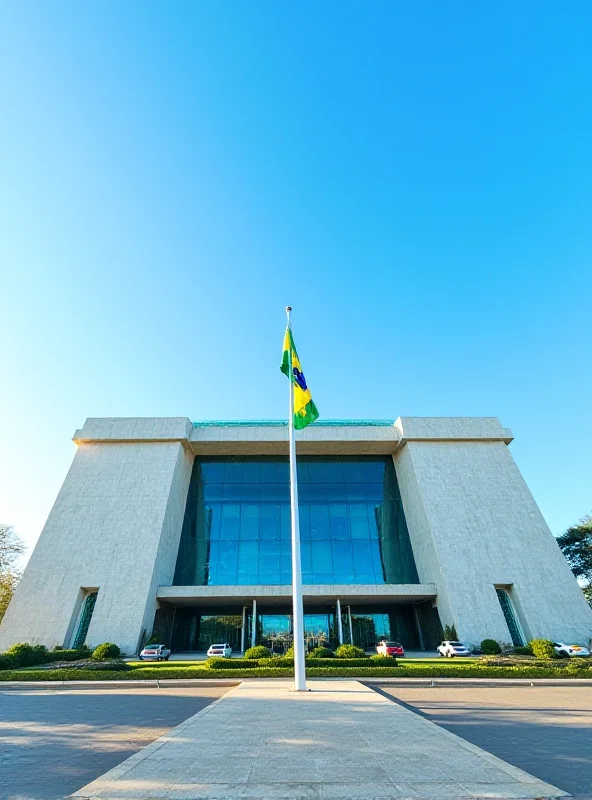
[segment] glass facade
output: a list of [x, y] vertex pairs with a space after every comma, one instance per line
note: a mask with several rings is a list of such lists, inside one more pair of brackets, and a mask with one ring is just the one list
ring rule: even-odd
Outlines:
[[[288, 458], [275, 457], [217, 457], [196, 459], [191, 479], [174, 579], [174, 585], [251, 585], [291, 583], [291, 556]], [[304, 584], [352, 584], [419, 583], [392, 458], [388, 457], [301, 457], [298, 462], [302, 571]]]
[[[245, 608], [244, 619], [245, 624], [244, 637], [242, 629], [243, 617], [242, 609], [229, 607], [216, 613], [211, 610], [187, 607], [176, 609], [164, 619], [161, 613], [154, 628], [165, 643], [171, 643], [173, 650], [177, 652], [207, 650], [211, 644], [228, 642], [235, 651], [240, 651], [243, 641], [246, 648], [250, 647], [253, 636], [253, 623], [252, 608]], [[370, 651], [374, 651], [376, 644], [383, 638], [400, 642], [405, 648], [414, 649], [421, 647], [413, 608], [409, 606], [379, 606], [368, 608], [347, 607], [342, 607], [342, 630], [344, 643], [351, 643]], [[288, 607], [276, 609], [265, 609], [256, 615], [255, 642], [266, 646], [275, 654], [283, 654], [293, 643], [292, 616]], [[304, 630], [305, 646], [308, 651], [320, 646], [335, 648], [339, 645], [338, 623], [335, 607], [313, 607], [304, 609]]]
[[73, 649], [79, 649], [85, 643], [90, 623], [94, 610], [97, 598], [98, 592], [94, 591], [87, 594], [84, 600], [77, 629], [75, 636], [71, 645]]
[[506, 621], [513, 645], [517, 647], [525, 645], [524, 638], [517, 620], [509, 594], [503, 588], [496, 588], [496, 592]]

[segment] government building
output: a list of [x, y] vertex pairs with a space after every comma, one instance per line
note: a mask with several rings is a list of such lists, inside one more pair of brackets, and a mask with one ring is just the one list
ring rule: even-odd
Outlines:
[[[291, 553], [287, 424], [272, 421], [192, 422], [185, 418], [90, 418], [73, 436], [78, 450], [0, 629], [0, 652], [17, 642], [69, 647], [113, 641], [127, 654], [136, 654], [152, 634], [178, 652], [204, 651], [213, 642], [229, 642], [236, 651], [261, 643], [281, 654], [291, 642]], [[393, 422], [319, 421], [297, 434], [305, 636], [307, 645], [351, 643], [370, 650], [381, 637], [399, 641], [408, 649], [434, 649], [445, 625], [454, 625], [461, 640], [474, 646], [486, 637], [518, 646], [535, 637], [583, 644], [592, 634], [592, 613], [508, 449], [513, 435], [495, 418], [402, 418]]]

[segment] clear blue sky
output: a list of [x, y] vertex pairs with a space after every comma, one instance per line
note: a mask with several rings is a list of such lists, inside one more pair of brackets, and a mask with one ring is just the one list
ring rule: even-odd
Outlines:
[[36, 540], [75, 451], [70, 438], [87, 416], [187, 416], [193, 419], [280, 418], [286, 413], [286, 379], [278, 372], [286, 303], [293, 305], [295, 337], [317, 407], [325, 418], [395, 418], [400, 415], [495, 415], [514, 430], [513, 454], [555, 534], [592, 509], [591, 453], [592, 131], [592, 7], [589, 2], [407, 3], [319, 2], [8, 2], [0, 9], [0, 327], [2, 382], [0, 397], [0, 521], [14, 524], [31, 545]]

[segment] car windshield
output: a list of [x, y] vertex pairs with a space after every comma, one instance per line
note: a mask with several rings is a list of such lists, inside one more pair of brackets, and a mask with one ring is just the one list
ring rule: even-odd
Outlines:
[[384, 642], [384, 645], [388, 647], [398, 647], [402, 646], [398, 643], [389, 641], [390, 642]]
[[454, 647], [459, 647], [463, 648], [464, 647], [463, 643], [455, 641], [450, 641], [449, 644]]

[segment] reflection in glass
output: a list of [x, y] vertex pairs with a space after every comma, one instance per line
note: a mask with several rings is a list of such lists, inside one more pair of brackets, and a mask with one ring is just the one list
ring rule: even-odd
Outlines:
[[[271, 457], [218, 457], [195, 460], [188, 496], [174, 580], [174, 585], [266, 585], [291, 583], [289, 476], [288, 459]], [[344, 457], [302, 457], [298, 462], [303, 582], [309, 584], [355, 584], [419, 583], [392, 457]]]

